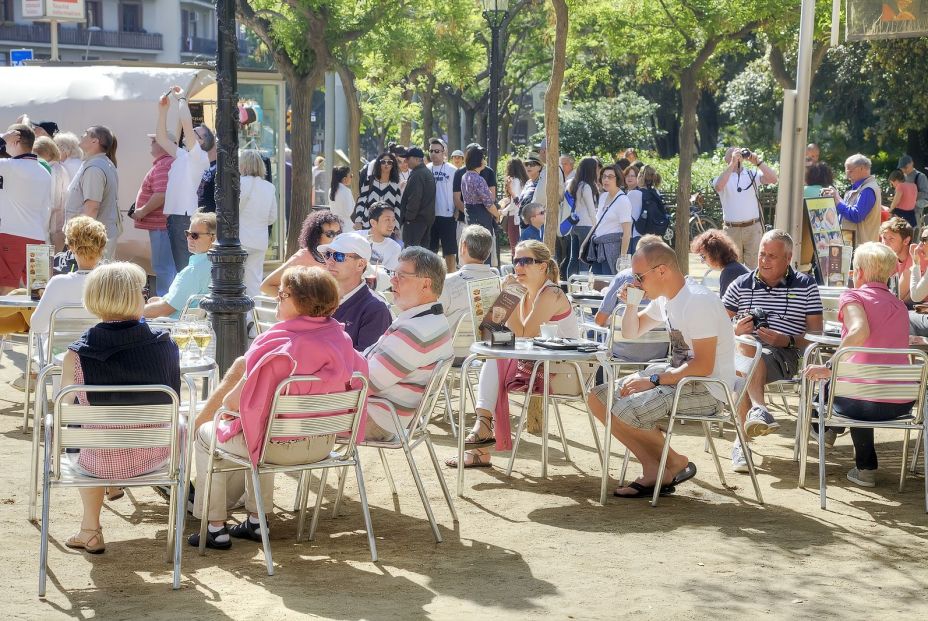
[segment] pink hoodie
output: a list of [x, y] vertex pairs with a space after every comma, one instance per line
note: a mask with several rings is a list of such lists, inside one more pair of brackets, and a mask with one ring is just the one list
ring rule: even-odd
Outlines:
[[[351, 340], [340, 323], [332, 318], [301, 317], [280, 322], [256, 338], [245, 355], [247, 379], [243, 387], [240, 402], [240, 419], [221, 422], [217, 431], [217, 440], [225, 441], [243, 430], [253, 465], [258, 463], [269, 419], [270, 409], [276, 387], [282, 380], [294, 375], [314, 375], [321, 381], [292, 384], [291, 394], [327, 394], [347, 390], [352, 373], [358, 371], [368, 376], [368, 363], [353, 347]], [[363, 438], [365, 420], [362, 418], [359, 437]]]

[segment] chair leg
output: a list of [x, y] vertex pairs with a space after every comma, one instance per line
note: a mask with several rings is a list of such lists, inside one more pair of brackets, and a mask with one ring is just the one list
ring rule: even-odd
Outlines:
[[660, 493], [661, 483], [665, 471], [667, 458], [669, 454], [670, 445], [672, 434], [672, 430], [675, 420], [675, 416], [671, 414], [665, 434], [665, 439], [660, 459], [654, 491], [651, 502], [651, 507], [656, 507]]
[[624, 487], [626, 478], [627, 469], [630, 459], [631, 454], [629, 449], [626, 447], [623, 461], [622, 468], [620, 473], [619, 482], [619, 487]]
[[32, 456], [30, 473], [29, 498], [29, 521], [35, 523], [36, 521], [37, 503], [37, 498], [40, 491], [40, 485], [39, 476], [41, 453], [41, 440], [40, 436], [43, 432], [42, 425], [43, 425], [45, 410], [47, 406], [44, 399], [45, 391], [45, 386], [37, 387], [37, 392], [41, 392], [41, 408], [42, 415], [39, 414], [39, 401], [38, 397], [34, 411], [35, 420], [33, 424], [33, 435], [31, 440]]
[[922, 433], [919, 438], [923, 441], [922, 445], [923, 457], [923, 466], [925, 475], [923, 475], [925, 491], [925, 509], [928, 514], [928, 421], [923, 421]]
[[748, 466], [750, 476], [757, 500], [759, 504], [764, 504], [761, 489], [757, 477], [756, 468], [753, 459], [753, 455], [748, 446], [747, 438], [741, 425], [735, 413], [734, 405], [730, 401], [731, 415], [730, 420], [735, 429], [736, 436], [741, 445], [744, 452], [744, 456]]
[[373, 532], [371, 519], [361, 465], [355, 454], [355, 471], [359, 489], [359, 495], [371, 554], [372, 562], [377, 562], [378, 558], [375, 539]]
[[822, 509], [826, 509], [826, 472], [824, 434], [825, 427], [822, 422], [823, 418], [821, 415], [819, 421], [818, 447], [819, 451], [819, 472], [820, 494], [820, 505]]
[[588, 398], [584, 397], [584, 402], [587, 412], [591, 430], [600, 463], [603, 465], [603, 454], [602, 443], [597, 432], [595, 419], [588, 406]]
[[921, 445], [922, 443], [922, 434], [918, 434], [916, 437], [916, 442], [912, 456], [911, 462], [911, 466], [910, 470], [913, 475], [917, 473], [917, 463]]
[[258, 472], [253, 466], [250, 471], [252, 480], [256, 506], [258, 514], [260, 526], [262, 533], [262, 542], [266, 559], [267, 569], [268, 576], [274, 575], [274, 570], [269, 539], [269, 533], [266, 515], [262, 497], [262, 492]]
[[48, 445], [46, 443], [45, 456], [45, 463], [43, 473], [42, 495], [43, 499], [41, 523], [39, 570], [39, 575], [38, 596], [44, 599], [46, 594], [47, 560], [48, 552], [48, 539], [49, 517], [50, 493], [49, 471], [50, 463], [50, 457]]
[[403, 448], [410, 470], [412, 474], [421, 499], [437, 543], [442, 543], [442, 538], [423, 484], [416, 465], [413, 455], [405, 441]]
[[166, 548], [165, 562], [173, 562], [175, 542], [175, 534], [174, 527], [176, 515], [176, 511], [179, 494], [179, 489], [177, 485], [171, 485], [170, 492], [169, 505], [168, 526], [166, 540]]
[[339, 476], [337, 493], [333, 507], [333, 519], [338, 517], [340, 515], [341, 501], [343, 495], [345, 483], [347, 476], [347, 467], [339, 468]]
[[22, 429], [23, 433], [28, 433], [28, 422], [30, 407], [30, 399], [32, 360], [34, 353], [33, 334], [30, 332], [28, 339], [26, 366], [24, 381], [24, 394], [23, 417]]
[[304, 470], [300, 472], [296, 492], [294, 497], [293, 508], [293, 512], [299, 511], [302, 506], [301, 504], [302, 493], [305, 482], [305, 475], [309, 472]]
[[[324, 468], [320, 478], [320, 484], [316, 499], [313, 516], [308, 537], [308, 540], [313, 540], [314, 538], [323, 499], [327, 477], [330, 468]], [[340, 468], [340, 472], [345, 469]]]
[[457, 426], [454, 420], [453, 412], [451, 406], [452, 401], [449, 387], [446, 382], [443, 387], [443, 391], [445, 406], [445, 417], [448, 422], [454, 438], [457, 438]]
[[299, 512], [297, 534], [297, 542], [301, 541], [303, 535], [309, 491], [311, 487], [311, 472], [308, 470], [303, 470], [300, 474], [298, 493], [297, 499]]
[[515, 459], [521, 439], [527, 417], [527, 413], [531, 397], [527, 392], [517, 427], [517, 430], [513, 441], [513, 445], [506, 472], [506, 476], [511, 476]]
[[565, 459], [568, 463], [572, 463], [569, 451], [568, 444], [564, 430], [559, 410], [558, 402], [553, 399], [553, 404], [555, 413], [555, 417], [561, 439]]
[[906, 429], [903, 443], [902, 462], [899, 483], [899, 492], [902, 493], [904, 489], [908, 458], [908, 445], [910, 438], [910, 430]]
[[727, 487], [727, 486], [723, 470], [712, 436], [711, 429], [711, 423], [707, 422], [703, 422], [703, 426], [707, 445], [709, 448], [716, 466], [720, 481], [723, 487]]
[[381, 462], [382, 463], [391, 493], [394, 497], [398, 495], [394, 480], [387, 459], [384, 448], [378, 449]]
[[[169, 530], [173, 525], [174, 532], [174, 546], [173, 553], [174, 557], [173, 561], [174, 567], [173, 584], [172, 586], [174, 590], [180, 589], [181, 573], [182, 551], [183, 546], [182, 541], [186, 516], [186, 497], [180, 492], [175, 510], [175, 520], [174, 524], [169, 526]], [[182, 467], [179, 473], [177, 488], [183, 489], [183, 482], [185, 478], [184, 468]]]
[[442, 473], [442, 470], [429, 435], [426, 434], [424, 442], [427, 448], [441, 488], [454, 522], [458, 523], [458, 518], [448, 486]]
[[215, 455], [214, 451], [211, 450], [205, 475], [205, 482], [203, 492], [203, 497], [201, 507], [201, 514], [199, 540], [198, 550], [200, 555], [204, 555], [206, 548], [207, 527], [209, 522], [209, 507]]

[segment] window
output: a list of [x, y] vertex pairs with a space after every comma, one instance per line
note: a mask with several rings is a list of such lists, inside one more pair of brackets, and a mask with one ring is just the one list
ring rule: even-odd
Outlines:
[[13, 0], [0, 0], [0, 23], [5, 22], [14, 22]]
[[102, 28], [103, 21], [102, 18], [102, 0], [87, 0], [85, 4], [86, 16], [87, 20], [83, 27], [98, 27]]
[[143, 30], [142, 25], [142, 4], [134, 2], [122, 2], [119, 6], [119, 14], [120, 30], [124, 32], [140, 32]]

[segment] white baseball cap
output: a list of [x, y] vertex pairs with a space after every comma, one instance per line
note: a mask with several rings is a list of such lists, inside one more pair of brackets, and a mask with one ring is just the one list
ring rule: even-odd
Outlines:
[[329, 251], [347, 253], [353, 253], [370, 262], [372, 254], [372, 249], [370, 241], [364, 236], [358, 233], [352, 232], [347, 233], [343, 233], [335, 237], [331, 243], [319, 245], [318, 249], [321, 254]]
[[459, 149], [452, 151], [451, 157], [464, 157], [464, 153]]

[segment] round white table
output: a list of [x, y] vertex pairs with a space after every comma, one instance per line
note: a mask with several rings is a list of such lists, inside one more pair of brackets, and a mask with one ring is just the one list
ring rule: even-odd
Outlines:
[[0, 297], [0, 307], [15, 308], [36, 308], [39, 302], [36, 300], [32, 300], [29, 295], [4, 295]]
[[[607, 385], [612, 386], [613, 370], [605, 350], [600, 347], [595, 351], [563, 350], [536, 346], [531, 338], [517, 338], [514, 347], [491, 347], [481, 340], [470, 346], [471, 353], [464, 361], [461, 368], [466, 370], [476, 359], [525, 360], [534, 362], [528, 386], [534, 386], [537, 374], [541, 372], [544, 378], [550, 377], [550, 362], [575, 363], [578, 377], [583, 378], [579, 365], [592, 363], [601, 367], [605, 375]], [[464, 471], [466, 394], [472, 391], [467, 372], [462, 372], [460, 383], [460, 394], [458, 450], [457, 495], [463, 497]], [[611, 416], [607, 416], [604, 440], [601, 444], [594, 432], [602, 466], [601, 503], [605, 505], [606, 489], [608, 484], [609, 440], [611, 436]], [[544, 381], [542, 395], [542, 478], [547, 477], [548, 449], [548, 407], [550, 398], [548, 381]], [[532, 393], [527, 390], [522, 415], [509, 461], [507, 476], [511, 473], [526, 411]], [[612, 390], [608, 390], [607, 412], [611, 410]], [[591, 341], [590, 345], [600, 345]], [[499, 390], [506, 390], [501, 385]]]

